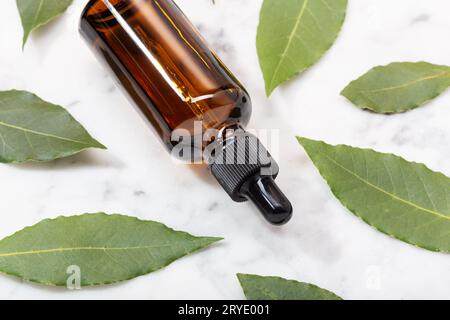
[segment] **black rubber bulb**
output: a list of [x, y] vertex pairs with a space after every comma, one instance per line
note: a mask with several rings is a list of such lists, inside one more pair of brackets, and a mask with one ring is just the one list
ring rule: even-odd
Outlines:
[[255, 203], [258, 208], [266, 219], [266, 220], [275, 225], [282, 225], [286, 223], [291, 219], [293, 210], [291, 203], [279, 188], [275, 182], [274, 178], [271, 176], [264, 176], [256, 175], [247, 181], [241, 188], [241, 194], [246, 196], [250, 200]]

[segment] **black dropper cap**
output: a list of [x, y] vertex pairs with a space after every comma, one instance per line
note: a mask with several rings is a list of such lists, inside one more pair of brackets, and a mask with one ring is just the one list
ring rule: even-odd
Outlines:
[[275, 179], [279, 173], [279, 168], [277, 164], [266, 149], [257, 138], [241, 129], [232, 132], [234, 133], [222, 141], [216, 141], [215, 154], [210, 161], [210, 168], [213, 175], [234, 201], [239, 202], [250, 200], [255, 203], [267, 221], [275, 225], [282, 225], [288, 222], [292, 216], [292, 206], [290, 202], [276, 184]]

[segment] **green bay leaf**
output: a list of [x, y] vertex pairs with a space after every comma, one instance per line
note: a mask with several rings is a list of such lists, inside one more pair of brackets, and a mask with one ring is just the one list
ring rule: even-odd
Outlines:
[[15, 0], [21, 17], [22, 25], [24, 30], [23, 43], [24, 46], [28, 39], [28, 38], [32, 31], [46, 24], [60, 15], [65, 12], [68, 7], [72, 4], [73, 0]]
[[311, 284], [304, 283], [293, 280], [288, 280], [278, 277], [268, 277], [246, 274], [237, 274], [238, 278], [248, 300], [341, 300], [343, 299], [329, 291]]
[[257, 36], [257, 50], [266, 85], [266, 92], [268, 96], [282, 83], [303, 72], [321, 58], [326, 51], [332, 46], [341, 28], [345, 18], [347, 5], [347, 0], [292, 0], [288, 1], [272, 0], [264, 0], [260, 15], [260, 21]]
[[374, 68], [356, 80], [352, 82], [340, 93], [357, 106], [363, 109], [367, 109], [375, 112], [388, 114], [405, 112], [416, 108], [433, 99], [439, 95], [450, 86], [450, 67], [422, 62], [413, 63], [411, 62], [397, 62], [384, 66], [379, 66]]
[[0, 241], [0, 272], [19, 277], [27, 281], [48, 285], [65, 286], [69, 276], [68, 270], [73, 270], [74, 266], [79, 268], [81, 277], [81, 286], [108, 284], [128, 280], [161, 269], [176, 260], [193, 252], [206, 247], [222, 239], [209, 237], [196, 237], [184, 232], [175, 231], [162, 224], [151, 221], [143, 221], [136, 218], [120, 215], [107, 215], [102, 213], [63, 217], [43, 221], [31, 227], [26, 228]]
[[44, 101], [30, 92], [12, 90], [0, 92], [0, 162], [5, 163], [32, 161], [47, 161], [69, 156], [89, 148], [96, 148], [105, 149], [105, 147], [89, 135], [87, 131], [62, 107]]
[[386, 234], [403, 241], [429, 250], [443, 252], [450, 252], [450, 178], [428, 169], [425, 165], [408, 161], [395, 155], [381, 153], [368, 149], [356, 148], [344, 145], [334, 146], [325, 143], [304, 138], [298, 138], [299, 142], [305, 149], [311, 159], [329, 185], [333, 193], [341, 202], [344, 206], [371, 226]]

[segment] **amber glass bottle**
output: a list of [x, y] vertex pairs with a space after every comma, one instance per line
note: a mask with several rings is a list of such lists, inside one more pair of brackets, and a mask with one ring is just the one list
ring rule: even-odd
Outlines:
[[172, 1], [120, 0], [91, 1], [83, 16], [81, 30], [98, 52], [104, 56], [122, 84], [135, 101], [142, 112], [151, 122], [166, 145], [172, 147], [171, 135], [174, 129], [186, 129], [194, 133], [194, 121], [201, 121], [205, 129], [212, 128], [220, 129], [234, 124], [247, 125], [251, 112], [251, 104], [247, 92], [212, 51], [208, 49], [200, 35]]
[[[175, 130], [182, 129], [196, 136], [195, 124], [200, 123], [203, 130], [212, 129], [222, 132], [229, 128], [244, 128], [248, 123], [251, 113], [251, 101], [245, 89], [208, 46], [195, 28], [172, 0], [91, 0], [83, 12], [79, 30], [103, 61], [107, 63], [143, 115], [151, 124], [168, 149], [172, 150], [179, 142], [171, 137]], [[292, 210], [289, 202], [279, 190], [273, 180], [279, 172], [272, 158], [267, 162], [224, 164], [212, 158], [209, 163], [213, 174], [228, 193], [236, 201], [253, 200], [269, 221], [276, 224], [281, 224], [289, 220]], [[230, 153], [239, 140], [250, 138], [235, 135], [219, 138], [215, 137], [202, 143], [202, 149], [211, 143], [220, 144], [219, 153]], [[265, 148], [253, 143], [248, 143], [247, 151], [238, 151], [237, 158], [241, 154], [259, 154]], [[270, 166], [274, 168], [269, 175], [261, 175], [261, 168]]]

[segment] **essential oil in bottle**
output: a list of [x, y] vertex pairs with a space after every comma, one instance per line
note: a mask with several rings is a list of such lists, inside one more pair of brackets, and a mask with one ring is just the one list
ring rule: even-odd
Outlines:
[[[183, 156], [197, 162], [198, 155], [208, 163], [212, 174], [234, 201], [242, 202], [252, 200], [270, 223], [279, 225], [287, 222], [292, 217], [292, 205], [276, 185], [274, 180], [278, 173], [278, 166], [256, 137], [245, 132], [244, 128], [248, 124], [251, 114], [251, 100], [246, 90], [209, 47], [196, 29], [172, 0], [91, 0], [83, 12], [80, 25], [80, 32], [97, 54], [107, 64], [138, 109], [155, 130], [166, 147], [173, 155], [180, 156], [179, 149]], [[188, 140], [179, 138], [188, 135]]]

